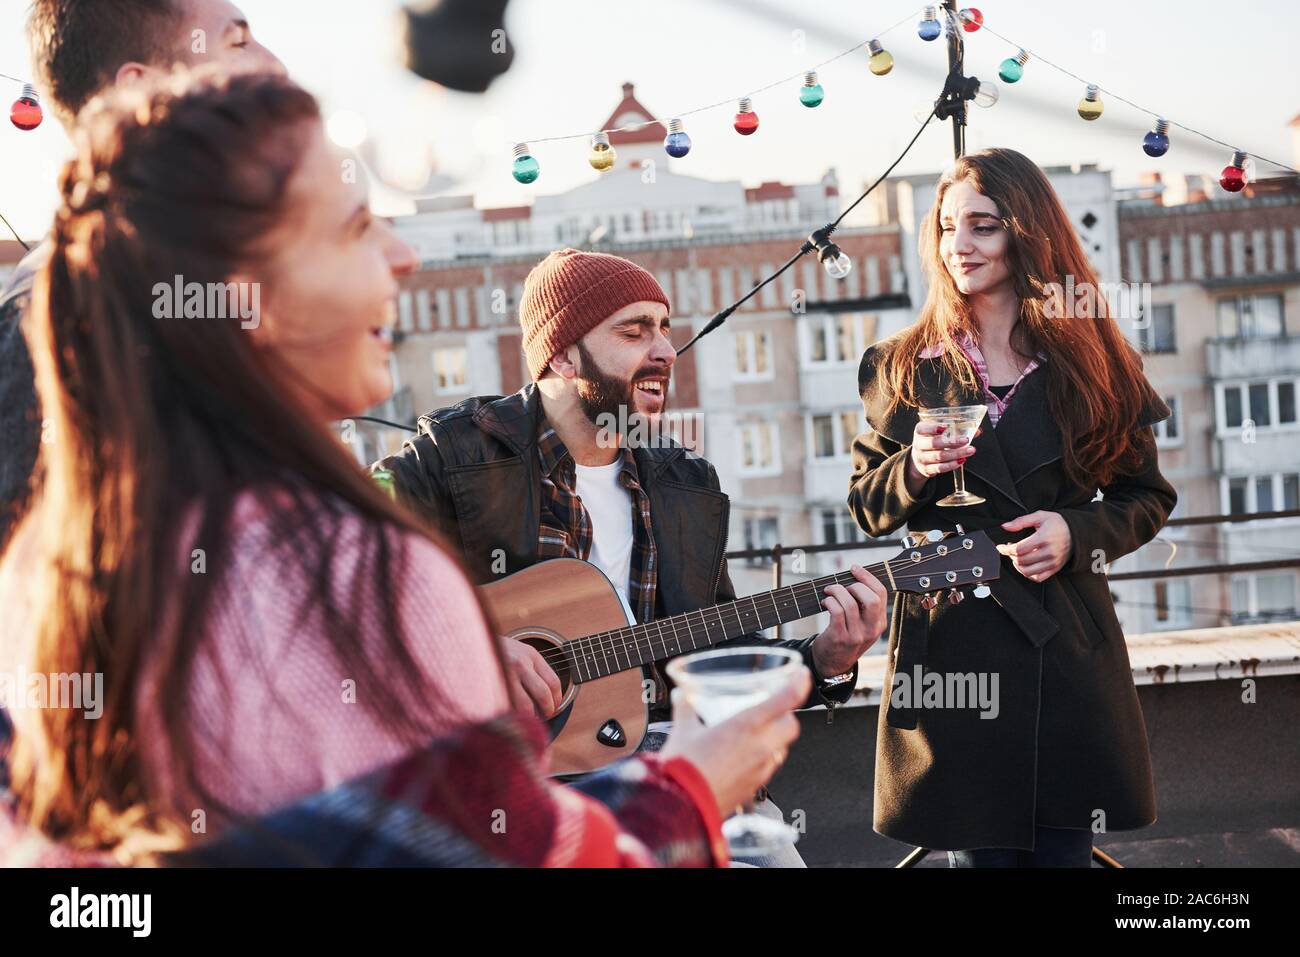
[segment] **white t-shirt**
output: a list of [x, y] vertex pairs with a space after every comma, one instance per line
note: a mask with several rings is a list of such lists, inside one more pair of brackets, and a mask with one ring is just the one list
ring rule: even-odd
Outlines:
[[631, 493], [620, 483], [621, 458], [608, 465], [591, 467], [576, 464], [576, 491], [590, 518], [592, 529], [592, 547], [588, 560], [602, 570], [615, 587], [629, 620], [637, 620], [630, 606], [628, 594], [633, 533]]

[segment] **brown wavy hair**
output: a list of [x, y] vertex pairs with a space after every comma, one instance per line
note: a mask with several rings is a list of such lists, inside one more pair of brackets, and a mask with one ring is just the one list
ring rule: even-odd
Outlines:
[[[1022, 312], [1011, 334], [1011, 346], [1026, 362], [1040, 351], [1046, 354], [1047, 391], [1051, 412], [1061, 431], [1064, 466], [1071, 480], [1088, 489], [1107, 484], [1116, 474], [1136, 467], [1140, 459], [1140, 415], [1155, 397], [1143, 374], [1140, 356], [1125, 340], [1098, 285], [1099, 280], [1054, 189], [1041, 169], [1021, 153], [1008, 149], [989, 149], [961, 157], [939, 181], [934, 205], [921, 223], [919, 254], [928, 279], [929, 291], [916, 322], [901, 333], [885, 365], [885, 383], [891, 395], [891, 408], [919, 405], [914, 375], [919, 353], [930, 347], [943, 346], [942, 365], [964, 387], [979, 389], [974, 369], [955, 345], [964, 333], [978, 339], [978, 329], [967, 299], [958, 289], [939, 255], [941, 206], [946, 192], [956, 182], [966, 182], [995, 203], [1009, 237], [1008, 262]], [[1093, 303], [1084, 298], [1076, 303], [1073, 317], [1053, 304], [1051, 283], [1065, 289], [1070, 276], [1076, 289], [1088, 283], [1097, 294]]]
[[[91, 104], [77, 133], [77, 155], [64, 167], [51, 259], [37, 279], [28, 333], [49, 442], [41, 447], [43, 478], [22, 538], [35, 560], [16, 572], [34, 604], [34, 650], [26, 663], [32, 673], [103, 673], [105, 708], [97, 721], [69, 709], [41, 709], [36, 732], [18, 735], [11, 758], [12, 785], [23, 818], [52, 837], [81, 848], [120, 849], [130, 835], [153, 834], [185, 843], [190, 828], [142, 785], [136, 734], [141, 671], [146, 663], [161, 677], [156, 701], [175, 762], [172, 773], [206, 799], [194, 773], [185, 686], [231, 558], [231, 508], [242, 493], [283, 495], [289, 504], [272, 512], [272, 539], [304, 563], [313, 586], [294, 608], [300, 620], [320, 610], [325, 632], [304, 637], [325, 643], [358, 686], [357, 700], [417, 745], [429, 740], [430, 695], [397, 615], [392, 585], [410, 532], [434, 536], [378, 489], [346, 452], [338, 437], [283, 385], [294, 373], [232, 321], [162, 321], [152, 318], [155, 281], [229, 282], [235, 275], [259, 278], [271, 231], [292, 216], [287, 190], [320, 112], [313, 97], [283, 77], [249, 74], [227, 76], [203, 69]], [[374, 583], [341, 602], [330, 588], [340, 518], [364, 518], [356, 581]], [[363, 616], [378, 604], [384, 617], [381, 653], [362, 653]], [[190, 542], [205, 547], [207, 574], [189, 574]]]

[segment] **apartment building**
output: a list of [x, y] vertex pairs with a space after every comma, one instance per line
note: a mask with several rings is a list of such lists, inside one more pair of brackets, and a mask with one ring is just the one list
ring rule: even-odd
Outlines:
[[[1147, 373], [1175, 414], [1157, 429], [1164, 471], [1181, 492], [1177, 516], [1258, 513], [1300, 508], [1300, 425], [1295, 396], [1300, 384], [1300, 178], [1291, 176], [1258, 181], [1236, 196], [1207, 183], [1182, 184], [1176, 206], [1165, 203], [1167, 191], [1156, 178], [1144, 194], [1118, 203], [1124, 278], [1152, 284], [1152, 315], [1132, 330], [1135, 343], [1144, 351]], [[1296, 618], [1300, 579], [1295, 568], [1147, 581], [1139, 631]], [[1300, 518], [1168, 528], [1162, 537], [1179, 550], [1179, 565], [1254, 562], [1300, 556]]]

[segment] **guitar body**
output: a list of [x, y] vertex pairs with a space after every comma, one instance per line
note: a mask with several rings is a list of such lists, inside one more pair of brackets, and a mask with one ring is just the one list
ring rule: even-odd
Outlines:
[[[629, 621], [613, 585], [597, 567], [576, 559], [563, 558], [545, 561], [478, 588], [500, 634], [509, 639], [525, 641], [548, 657], [547, 651], [579, 638], [627, 626]], [[549, 722], [553, 738], [549, 754], [551, 775], [564, 776], [593, 771], [634, 753], [643, 740], [648, 724], [649, 706], [643, 701], [644, 675], [639, 667], [580, 683], [574, 681], [566, 667], [556, 667], [565, 695], [561, 709]]]
[[[532, 644], [553, 666], [564, 690], [561, 708], [551, 719], [551, 774], [564, 777], [593, 771], [636, 752], [648, 729], [649, 708], [644, 694], [646, 665], [821, 613], [824, 589], [832, 584], [848, 585], [856, 581], [851, 570], [641, 624], [630, 621], [613, 585], [597, 567], [575, 558], [550, 559], [478, 589], [502, 637]], [[962, 601], [961, 587], [973, 586], [976, 598], [991, 594], [987, 582], [999, 578], [1000, 556], [986, 532], [965, 533], [959, 525], [954, 532], [910, 533], [908, 546], [890, 560], [867, 568], [890, 592], [920, 593], [922, 607], [930, 608], [946, 593], [951, 601]]]

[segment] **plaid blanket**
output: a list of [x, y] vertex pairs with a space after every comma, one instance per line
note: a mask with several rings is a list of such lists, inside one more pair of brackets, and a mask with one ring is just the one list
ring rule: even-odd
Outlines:
[[[484, 724], [465, 727], [393, 765], [306, 798], [256, 820], [228, 827], [215, 837], [162, 859], [165, 866], [350, 866], [355, 867], [726, 866], [727, 856], [715, 803], [704, 779], [688, 761], [644, 755], [620, 762], [567, 787], [546, 779], [542, 770], [546, 733], [540, 721], [511, 714]], [[0, 866], [113, 866], [116, 862], [106, 854], [71, 851], [34, 833], [17, 819], [0, 763]], [[0, 711], [0, 756], [8, 739], [8, 724]]]

